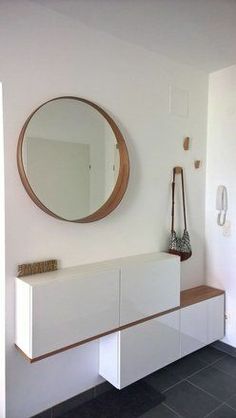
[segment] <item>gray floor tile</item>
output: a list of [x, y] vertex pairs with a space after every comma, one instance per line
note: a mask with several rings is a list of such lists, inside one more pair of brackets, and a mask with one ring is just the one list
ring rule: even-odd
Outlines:
[[206, 367], [206, 362], [204, 362], [194, 353], [192, 354], [187, 356], [168, 366], [167, 367], [172, 373], [182, 378], [182, 379], [186, 378], [190, 376], [194, 373]]
[[52, 409], [48, 409], [50, 410], [47, 410], [43, 412], [33, 416], [32, 418], [51, 418], [53, 417], [52, 413]]
[[236, 378], [236, 358], [229, 355], [226, 355], [226, 356], [217, 362], [214, 366], [226, 373]]
[[165, 400], [165, 396], [158, 392], [152, 387], [142, 380], [141, 380], [121, 390], [113, 389], [102, 394], [90, 401], [73, 410], [69, 413], [63, 415], [63, 418], [138, 418], [150, 410], [151, 410]]
[[178, 375], [168, 368], [163, 368], [157, 372], [150, 375], [145, 378], [144, 380], [154, 388], [158, 391], [162, 392], [163, 391], [171, 387], [182, 380], [182, 377]]
[[202, 349], [198, 350], [195, 354], [199, 357], [199, 359], [208, 364], [211, 364], [221, 359], [226, 356], [226, 354], [222, 352], [211, 346], [207, 346]]
[[68, 399], [68, 400], [57, 405], [52, 408], [53, 412], [53, 418], [61, 417], [64, 414], [91, 400], [94, 396], [94, 389], [90, 389], [72, 398]]
[[236, 411], [229, 407], [225, 405], [222, 405], [213, 412], [206, 417], [213, 418], [236, 418]]
[[188, 379], [189, 381], [216, 397], [220, 400], [224, 401], [236, 394], [236, 379], [226, 374], [220, 370], [214, 367], [208, 367]]
[[208, 365], [204, 362], [194, 353], [181, 359], [162, 369], [146, 377], [145, 380], [147, 382], [157, 390], [160, 391], [164, 391], [171, 387], [185, 378], [202, 369]]
[[193, 418], [200, 418], [204, 417], [219, 406], [220, 402], [211, 396], [187, 382], [184, 381], [178, 384], [171, 389], [165, 392], [166, 397], [165, 404], [184, 417]]
[[236, 395], [235, 395], [228, 400], [227, 401], [226, 403], [231, 407], [236, 410]]
[[223, 352], [231, 356], [236, 357], [236, 348], [231, 346], [227, 344], [222, 342], [223, 341], [217, 341], [210, 345], [214, 346], [214, 348], [218, 349], [218, 350]]
[[157, 406], [157, 407], [150, 410], [146, 413], [140, 416], [139, 418], [179, 418], [180, 416], [173, 412], [166, 406], [162, 404], [162, 405]]
[[113, 387], [109, 382], [104, 382], [94, 387], [94, 397], [99, 396], [101, 394], [114, 389], [114, 385]]

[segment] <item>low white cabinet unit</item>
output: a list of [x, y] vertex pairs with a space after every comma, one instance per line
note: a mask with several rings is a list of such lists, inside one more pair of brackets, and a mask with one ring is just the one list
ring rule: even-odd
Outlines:
[[208, 338], [207, 333], [207, 305], [208, 301], [204, 301], [181, 309], [181, 356], [184, 356], [207, 345]]
[[205, 346], [219, 339], [223, 338], [224, 334], [224, 295], [220, 295], [188, 306], [181, 309], [180, 323], [181, 335], [181, 356], [184, 356]]
[[180, 292], [180, 262], [179, 257], [164, 253], [151, 253], [59, 270], [53, 272], [16, 279], [16, 346], [33, 362], [99, 338], [99, 374], [116, 387], [120, 389], [196, 350], [214, 341], [222, 338], [224, 334], [224, 291], [205, 286], [195, 288]]
[[208, 341], [207, 343], [209, 344], [219, 339], [222, 339], [224, 335], [225, 331], [225, 296], [224, 294], [217, 297], [212, 298], [208, 300], [207, 316], [208, 332]]
[[180, 358], [180, 335], [179, 331], [180, 311], [178, 310], [147, 321], [118, 332], [109, 335], [100, 339], [99, 368], [99, 373], [107, 380], [117, 388], [121, 389], [126, 386]]
[[200, 286], [198, 287], [181, 292], [181, 304], [179, 309], [174, 310], [168, 314], [164, 314], [139, 324], [104, 337], [100, 339], [99, 368], [99, 373], [107, 380], [116, 387], [120, 389], [184, 356], [224, 337], [224, 292], [207, 286]]
[[125, 325], [136, 323], [157, 314], [180, 306], [180, 266], [179, 257], [164, 253], [152, 253], [95, 263], [16, 279], [16, 346], [32, 361], [36, 361], [48, 356], [118, 330]]

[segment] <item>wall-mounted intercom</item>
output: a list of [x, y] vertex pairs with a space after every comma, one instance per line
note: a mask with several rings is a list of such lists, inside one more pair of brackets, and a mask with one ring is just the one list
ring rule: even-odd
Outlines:
[[223, 226], [225, 223], [226, 219], [226, 215], [228, 207], [228, 203], [227, 190], [225, 186], [223, 185], [219, 185], [217, 189], [216, 202], [216, 210], [220, 211], [219, 212], [217, 218], [217, 223], [219, 226]]

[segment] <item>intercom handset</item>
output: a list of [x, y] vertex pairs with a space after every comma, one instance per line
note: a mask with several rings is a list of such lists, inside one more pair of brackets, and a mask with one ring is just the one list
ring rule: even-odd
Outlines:
[[228, 207], [228, 204], [227, 191], [226, 187], [222, 185], [219, 185], [217, 190], [216, 201], [216, 210], [220, 211], [219, 212], [217, 218], [217, 223], [219, 226], [223, 226], [225, 223], [226, 219], [226, 215]]

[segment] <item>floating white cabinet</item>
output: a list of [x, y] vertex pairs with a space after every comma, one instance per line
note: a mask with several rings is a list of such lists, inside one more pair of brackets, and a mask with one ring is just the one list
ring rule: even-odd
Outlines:
[[133, 322], [178, 306], [180, 302], [180, 263], [178, 257], [164, 253], [146, 254], [64, 269], [53, 272], [35, 275], [16, 279], [16, 345], [32, 360], [46, 356], [58, 351], [74, 346], [118, 329], [122, 325]]
[[[167, 314], [167, 313], [139, 324], [130, 327], [118, 332], [111, 334], [100, 339], [99, 368], [99, 374], [116, 387], [120, 389], [182, 357], [195, 351], [219, 339], [223, 338], [224, 334], [224, 295], [222, 291], [204, 286], [186, 291], [191, 297], [188, 302], [190, 305], [186, 306]], [[206, 300], [195, 302], [201, 298]], [[187, 303], [185, 298], [182, 303]]]
[[166, 254], [157, 260], [148, 260], [144, 262], [137, 260], [136, 263], [128, 263], [122, 266], [121, 271], [120, 311], [120, 324], [121, 326], [155, 314], [169, 310], [180, 305], [180, 263], [178, 257], [168, 257]]
[[180, 311], [176, 311], [161, 316], [104, 337], [100, 339], [99, 366], [99, 373], [102, 376], [117, 388], [120, 389], [136, 381], [158, 369], [176, 360], [180, 357], [180, 342], [179, 323]]
[[201, 348], [207, 344], [207, 300], [202, 302], [198, 303], [181, 309], [181, 329], [180, 327], [181, 335], [181, 356], [184, 356], [192, 352]]
[[163, 253], [152, 253], [60, 270], [48, 273], [16, 279], [16, 344], [32, 362], [100, 337], [99, 348], [99, 373], [112, 384], [120, 389], [196, 350], [224, 336], [224, 292], [207, 286], [201, 286], [180, 292], [180, 262], [179, 257]]
[[31, 359], [41, 356], [64, 347], [72, 345], [78, 342], [119, 327], [119, 270], [109, 270], [103, 272], [78, 275], [71, 278], [65, 278], [61, 277], [57, 280], [56, 275], [49, 276], [49, 280], [32, 279], [29, 283], [17, 278], [16, 285], [16, 345]]
[[224, 337], [224, 294], [216, 297], [191, 305], [181, 309], [180, 327], [181, 337], [181, 357], [199, 349], [202, 347]]

